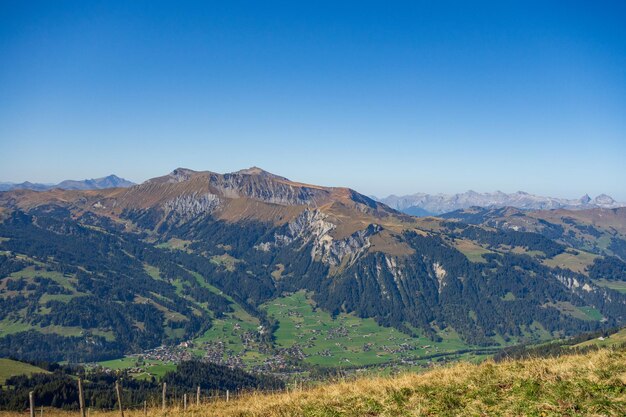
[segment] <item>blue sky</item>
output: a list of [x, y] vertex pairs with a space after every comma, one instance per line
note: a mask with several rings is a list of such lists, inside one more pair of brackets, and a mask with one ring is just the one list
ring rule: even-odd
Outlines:
[[272, 2], [50, 1], [44, 2], [0, 0], [0, 181], [55, 181], [96, 177], [114, 173], [138, 182], [180, 167], [227, 172], [254, 165], [302, 182], [349, 186], [367, 194], [386, 195], [391, 193], [517, 190], [563, 197], [608, 193], [626, 202], [626, 2], [532, 1], [454, 2], [446, 1]]

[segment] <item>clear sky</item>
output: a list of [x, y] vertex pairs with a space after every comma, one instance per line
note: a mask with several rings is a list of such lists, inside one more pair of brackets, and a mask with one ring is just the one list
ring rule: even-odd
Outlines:
[[32, 181], [47, 182], [98, 177], [112, 173], [137, 181], [164, 174], [177, 167], [227, 172], [255, 165], [295, 180], [326, 185], [344, 185], [377, 196], [417, 192], [524, 191], [561, 197], [606, 193], [626, 202], [626, 1], [375, 1], [256, 1], [77, 1], [46, 1], [0, 0], [0, 181]]

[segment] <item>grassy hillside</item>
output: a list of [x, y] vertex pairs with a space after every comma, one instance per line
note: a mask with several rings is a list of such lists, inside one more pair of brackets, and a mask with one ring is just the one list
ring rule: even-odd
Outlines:
[[278, 320], [278, 328], [275, 333], [276, 343], [280, 348], [296, 348], [302, 351], [306, 363], [324, 366], [364, 366], [404, 360], [405, 364], [412, 363], [419, 363], [420, 358], [435, 355], [447, 356], [461, 350], [468, 350], [473, 347], [462, 342], [456, 333], [450, 329], [440, 332], [442, 342], [434, 342], [425, 337], [411, 337], [391, 327], [384, 327], [378, 324], [372, 319], [362, 319], [353, 314], [340, 313], [335, 317], [317, 307], [310, 295], [302, 291], [291, 295], [275, 299], [263, 306], [270, 316]]
[[[437, 369], [421, 374], [409, 373], [394, 377], [374, 377], [321, 385], [313, 388], [278, 394], [251, 394], [229, 401], [213, 401], [190, 409], [185, 414], [181, 408], [168, 409], [167, 415], [236, 416], [274, 417], [303, 416], [319, 417], [326, 416], [568, 416], [623, 416], [626, 409], [626, 350], [603, 349], [589, 354], [566, 356], [550, 359], [536, 359], [495, 363], [488, 361], [478, 365], [463, 363]], [[157, 406], [147, 412], [152, 416], [166, 415]], [[128, 417], [143, 417], [143, 410], [127, 411]], [[95, 412], [102, 417], [117, 416], [118, 412]], [[46, 415], [65, 415], [65, 412], [49, 410]]]
[[620, 345], [626, 343], [626, 328], [624, 328], [606, 337], [601, 337], [592, 339], [581, 343], [573, 346], [579, 348], [590, 346], [606, 347]]
[[49, 372], [40, 368], [23, 362], [15, 361], [10, 359], [0, 358], [0, 385], [3, 385], [7, 379], [13, 376], [18, 375], [24, 375], [22, 374], [30, 375], [34, 373], [47, 373]]

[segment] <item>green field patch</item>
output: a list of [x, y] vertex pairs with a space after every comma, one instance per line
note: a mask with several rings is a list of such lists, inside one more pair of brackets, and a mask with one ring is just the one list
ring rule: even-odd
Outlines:
[[183, 292], [185, 284], [184, 281], [181, 280], [177, 278], [178, 279], [171, 280], [170, 282], [175, 288], [175, 290], [176, 294], [184, 298], [185, 298]]
[[560, 301], [555, 303], [549, 303], [545, 304], [545, 307], [552, 307], [557, 309], [561, 312], [575, 318], [583, 320], [592, 321], [600, 321], [603, 317], [600, 312], [592, 307], [579, 307], [575, 306], [568, 302], [562, 302]]
[[573, 346], [575, 348], [580, 348], [590, 346], [606, 347], [611, 346], [618, 346], [626, 343], [626, 327], [617, 332], [608, 336], [595, 338], [581, 343]]
[[[156, 308], [164, 313], [164, 315], [167, 320], [180, 322], [181, 321], [187, 321], [186, 317], [180, 313], [171, 310], [152, 299], [141, 296], [135, 296], [134, 302], [138, 304], [152, 304]], [[157, 299], [162, 297], [154, 293], [150, 293]]]
[[525, 326], [524, 334], [527, 340], [518, 340], [515, 342], [519, 343], [531, 341], [533, 342], [546, 341], [552, 339], [553, 335], [539, 322], [535, 320], [529, 326]]
[[165, 334], [167, 338], [172, 339], [178, 339], [182, 338], [185, 334], [185, 329], [183, 328], [175, 328], [165, 327]]
[[107, 341], [115, 341], [115, 337], [112, 331], [108, 331], [97, 329], [85, 329], [78, 327], [71, 327], [52, 325], [53, 326], [40, 327], [34, 328], [42, 333], [51, 333], [58, 334], [64, 336], [82, 336], [89, 333], [95, 336], [100, 336], [104, 337]]
[[0, 337], [4, 337], [4, 336], [21, 332], [27, 331], [33, 328], [30, 324], [19, 321], [14, 321], [6, 319], [0, 321]]
[[157, 248], [164, 249], [175, 250], [190, 251], [188, 248], [191, 243], [191, 241], [175, 238], [171, 238], [166, 242], [156, 245]]
[[578, 309], [584, 313], [588, 318], [589, 320], [598, 321], [602, 320], [603, 318], [602, 314], [596, 309], [592, 307], [578, 307]]
[[231, 272], [235, 270], [235, 265], [242, 261], [236, 258], [235, 258], [228, 254], [224, 254], [211, 257], [210, 261], [215, 264], [221, 266], [227, 270]]
[[30, 266], [18, 271], [13, 273], [8, 277], [15, 279], [24, 278], [29, 280], [29, 281], [38, 276], [41, 277], [51, 279], [64, 288], [74, 292], [74, 287], [71, 281], [72, 276], [67, 276], [55, 271], [47, 271], [41, 268], [38, 271], [34, 266]]
[[50, 373], [50, 372], [38, 367], [25, 363], [9, 359], [4, 358], [0, 358], [0, 385], [4, 385], [4, 384], [8, 378], [19, 375], [31, 375], [35, 373]]
[[609, 235], [604, 235], [596, 239], [595, 243], [597, 247], [603, 250], [608, 250], [608, 249], [612, 242], [612, 237]]
[[231, 303], [232, 313], [228, 313], [224, 316], [234, 318], [257, 327], [259, 324], [259, 320], [255, 317], [251, 315], [247, 312], [231, 297], [222, 291], [218, 288], [210, 284], [199, 274], [193, 271], [189, 271], [196, 279], [199, 284], [200, 285], [208, 289], [214, 293], [223, 297]]
[[510, 247], [510, 246], [505, 245], [501, 245], [501, 248], [510, 248], [511, 253], [519, 254], [523, 254], [528, 255], [532, 257], [544, 257], [545, 253], [541, 251], [537, 250], [530, 250], [525, 247], [521, 246]]
[[148, 264], [144, 264], [144, 269], [149, 276], [156, 280], [160, 280], [162, 281], [163, 279], [160, 274], [160, 270], [158, 268]]
[[157, 360], [149, 360], [133, 356], [123, 358], [99, 362], [98, 361], [97, 365], [107, 369], [116, 370], [128, 369], [132, 370], [131, 375], [132, 376], [137, 379], [149, 379], [153, 377], [158, 378], [163, 377], [167, 372], [176, 370], [176, 364]]
[[0, 321], [0, 337], [31, 330], [35, 330], [44, 334], [56, 334], [67, 337], [74, 336], [82, 336], [87, 333], [103, 337], [109, 341], [114, 341], [115, 337], [112, 331], [109, 331], [97, 329], [84, 329], [80, 327], [52, 325], [43, 327], [33, 325], [19, 321], [12, 321], [4, 319], [6, 320]]
[[580, 273], [584, 273], [587, 269], [594, 261], [599, 256], [583, 251], [574, 251], [577, 253], [571, 253], [569, 251], [557, 255], [549, 259], [545, 259], [542, 263], [546, 266], [554, 268], [558, 267]]
[[450, 352], [468, 347], [451, 328], [441, 332], [443, 341], [436, 343], [425, 337], [407, 335], [394, 328], [381, 326], [372, 319], [364, 319], [351, 314], [340, 314], [334, 319], [329, 313], [317, 308], [307, 293], [301, 291], [291, 295], [274, 299], [263, 306], [269, 315], [280, 323], [274, 334], [277, 346], [285, 348], [299, 348], [306, 356], [305, 361], [312, 364], [326, 366], [360, 366], [380, 364], [404, 358], [417, 358], [439, 353]]
[[60, 301], [65, 303], [69, 302], [72, 298], [76, 297], [78, 295], [72, 294], [44, 294], [40, 297], [39, 302], [41, 305], [45, 305], [48, 301]]
[[612, 281], [606, 280], [602, 279], [604, 280], [594, 280], [594, 283], [599, 286], [611, 289], [618, 291], [622, 293], [626, 293], [626, 281]]
[[482, 263], [486, 262], [482, 255], [493, 252], [469, 240], [458, 239], [451, 242], [455, 248], [465, 255], [471, 262], [478, 263]]
[[513, 301], [517, 299], [515, 295], [511, 292], [509, 290], [502, 298], [502, 300], [507, 301]]
[[[214, 351], [216, 344], [223, 345], [223, 351], [221, 355], [221, 359], [226, 359], [233, 356], [241, 355], [245, 365], [254, 365], [262, 363], [267, 356], [255, 350], [259, 346], [250, 346], [248, 336], [258, 332], [260, 323], [258, 319], [247, 312], [237, 303], [230, 297], [217, 288], [207, 283], [205, 279], [199, 274], [190, 271], [196, 278], [199, 284], [204, 287], [228, 300], [231, 304], [232, 312], [226, 313], [221, 318], [215, 318], [212, 322], [212, 327], [201, 336], [193, 340], [195, 348], [194, 354], [201, 357], [208, 351]], [[244, 345], [244, 340], [248, 340], [248, 346]]]

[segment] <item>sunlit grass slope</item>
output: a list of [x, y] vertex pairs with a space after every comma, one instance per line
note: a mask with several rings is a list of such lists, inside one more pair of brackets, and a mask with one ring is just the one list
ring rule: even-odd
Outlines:
[[[297, 416], [323, 417], [346, 416], [580, 416], [622, 416], [626, 414], [626, 350], [605, 349], [582, 355], [575, 355], [549, 359], [534, 359], [496, 363], [488, 361], [478, 365], [463, 363], [418, 374], [412, 373], [394, 377], [378, 377], [324, 384], [313, 388], [278, 394], [249, 394], [230, 401], [214, 401], [190, 408], [185, 412], [180, 408], [172, 408], [164, 413], [157, 406], [148, 410], [148, 416], [167, 416], [278, 417]], [[119, 413], [91, 411], [91, 416], [114, 417]], [[126, 412], [127, 417], [142, 417], [143, 410]], [[46, 415], [67, 415], [69, 413], [48, 411]]]
[[0, 385], [3, 385], [7, 379], [13, 376], [27, 374], [25, 375], [30, 375], [34, 373], [48, 373], [44, 369], [25, 363], [4, 358], [0, 358]]

